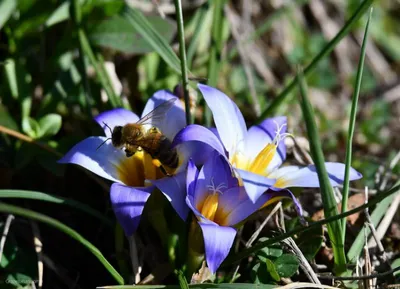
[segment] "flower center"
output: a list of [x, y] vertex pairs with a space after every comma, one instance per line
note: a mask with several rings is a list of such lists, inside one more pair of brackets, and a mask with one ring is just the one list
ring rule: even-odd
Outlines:
[[[129, 157], [123, 158], [120, 163], [116, 166], [118, 174], [118, 178], [126, 185], [134, 187], [143, 187], [152, 185], [148, 182], [145, 182], [146, 179], [150, 180], [154, 180], [159, 179], [165, 177], [165, 176], [162, 172], [158, 166], [160, 163], [153, 160], [150, 155], [143, 150], [138, 150], [133, 156]], [[175, 170], [164, 166], [164, 167], [168, 173], [172, 174]]]
[[267, 176], [270, 171], [269, 167], [277, 151], [277, 148], [280, 142], [286, 137], [292, 134], [287, 133], [281, 133], [282, 130], [286, 123], [279, 126], [279, 124], [275, 123], [277, 128], [275, 132], [276, 133], [275, 138], [262, 149], [253, 160], [250, 159], [240, 152], [236, 152], [230, 161], [234, 167], [252, 172], [256, 174], [263, 175]]
[[224, 193], [220, 190], [222, 190], [227, 188], [225, 184], [221, 183], [216, 187], [215, 186], [213, 178], [211, 179], [211, 183], [212, 184], [208, 185], [208, 189], [210, 192], [208, 196], [205, 199], [201, 206], [201, 208], [198, 208], [201, 214], [206, 218], [212, 221], [215, 221], [215, 217], [217, 213], [219, 206], [219, 195]]

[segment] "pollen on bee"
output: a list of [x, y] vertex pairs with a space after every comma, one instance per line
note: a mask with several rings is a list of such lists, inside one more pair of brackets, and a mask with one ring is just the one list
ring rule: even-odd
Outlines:
[[162, 163], [157, 159], [153, 159], [152, 162], [154, 166], [158, 167], [162, 166]]

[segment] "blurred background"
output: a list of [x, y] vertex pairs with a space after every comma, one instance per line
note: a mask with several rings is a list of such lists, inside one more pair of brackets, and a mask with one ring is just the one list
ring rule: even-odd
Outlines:
[[[55, 162], [76, 143], [91, 135], [103, 135], [92, 118], [98, 113], [116, 107], [124, 107], [140, 114], [147, 99], [158, 89], [174, 89], [181, 81], [180, 75], [161, 57], [141, 34], [140, 29], [121, 12], [128, 6], [141, 14], [178, 54], [177, 28], [174, 2], [170, 0], [83, 0], [73, 1], [51, 0], [0, 0], [0, 188], [40, 191], [82, 202], [99, 211], [111, 221], [115, 222], [108, 195], [108, 183], [71, 165], [60, 165]], [[188, 65], [192, 76], [223, 91], [238, 104], [249, 126], [256, 123], [261, 114], [293, 79], [298, 66], [306, 67], [354, 14], [362, 1], [354, 0], [279, 0], [263, 1], [259, 0], [223, 1], [220, 19], [216, 19], [216, 1], [182, 0]], [[376, 188], [376, 175], [393, 160], [400, 148], [400, 48], [400, 0], [373, 1], [374, 9], [370, 27], [354, 142], [353, 166], [364, 175], [363, 181], [355, 184], [355, 189]], [[12, 221], [1, 261], [0, 279], [38, 280], [38, 265], [44, 264], [43, 284], [47, 288], [91, 288], [114, 283], [113, 279], [83, 246], [54, 228], [18, 216]], [[367, 13], [351, 26], [350, 32], [327, 57], [323, 58], [308, 77], [309, 95], [316, 113], [326, 160], [344, 162], [346, 140], [351, 101]], [[31, 200], [0, 200], [19, 205], [52, 217], [73, 228], [95, 245], [111, 263], [118, 264], [118, 254], [128, 254], [128, 245], [123, 245], [124, 251], [117, 251], [114, 228], [83, 213], [65, 206]], [[308, 145], [296, 88], [267, 116], [288, 115], [288, 131], [293, 133], [299, 146], [307, 150]], [[400, 235], [398, 212], [383, 238], [393, 254], [398, 254]], [[193, 110], [196, 123], [208, 122], [201, 95], [195, 91], [196, 79], [190, 82]], [[323, 207], [311, 190], [300, 197], [310, 217]], [[398, 179], [399, 168], [395, 163], [387, 182], [392, 183]], [[154, 248], [146, 244], [144, 253], [149, 259]], [[5, 227], [8, 215], [2, 214], [0, 232]], [[289, 160], [297, 161], [295, 154], [290, 150]], [[3, 282], [1, 288], [17, 288]], [[287, 138], [289, 148], [294, 147], [293, 142]], [[248, 275], [242, 282], [252, 280]], [[217, 68], [211, 68], [216, 59]]]

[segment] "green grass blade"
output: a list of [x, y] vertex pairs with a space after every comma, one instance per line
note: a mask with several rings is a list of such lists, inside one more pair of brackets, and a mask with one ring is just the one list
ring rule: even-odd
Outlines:
[[[332, 51], [339, 42], [349, 33], [351, 28], [370, 6], [374, 0], [364, 0], [358, 7], [357, 9], [351, 17], [333, 39], [328, 43], [326, 45], [304, 70], [304, 75], [307, 77], [316, 67], [319, 62]], [[298, 79], [294, 78], [276, 98], [272, 102], [267, 108], [261, 115], [258, 119], [260, 121], [262, 120], [280, 106], [289, 95], [296, 86]]]
[[[369, 226], [365, 226], [358, 234], [347, 254], [348, 259], [350, 263], [355, 263], [358, 258], [362, 252], [364, 247], [365, 243], [366, 236], [369, 237], [371, 233]], [[383, 200], [379, 203], [377, 205], [374, 209], [371, 215], [371, 221], [374, 227], [377, 227], [380, 222], [386, 213], [394, 198], [395, 198], [395, 194], [393, 194]], [[400, 185], [400, 181], [395, 184], [396, 186]]]
[[[254, 246], [237, 253], [233, 256], [229, 256], [223, 263], [222, 266], [230, 265], [239, 261], [244, 258], [248, 257], [254, 253], [266, 247], [279, 242], [289, 237], [293, 237], [295, 235], [309, 230], [315, 227], [324, 225], [336, 221], [340, 221], [340, 219], [345, 218], [351, 215], [361, 211], [367, 208], [372, 207], [384, 200], [389, 197], [396, 193], [400, 192], [400, 183], [389, 190], [376, 195], [368, 201], [369, 202], [353, 209], [337, 215], [324, 219], [314, 222], [308, 224], [308, 226], [304, 226], [298, 227], [288, 232], [279, 235], [262, 242], [259, 242]], [[338, 235], [339, 239], [341, 237]]]
[[[325, 165], [323, 153], [321, 146], [319, 134], [315, 120], [315, 115], [312, 107], [307, 95], [307, 90], [305, 80], [301, 71], [298, 74], [300, 89], [300, 103], [307, 129], [308, 138], [310, 143], [310, 151], [317, 170], [325, 216], [330, 217], [338, 215], [338, 211], [332, 187], [329, 180]], [[332, 245], [334, 256], [335, 267], [338, 273], [345, 270], [346, 260], [343, 243], [341, 236], [341, 221], [335, 221], [327, 225], [330, 238]]]
[[[365, 29], [360, 58], [358, 66], [356, 79], [355, 88], [353, 95], [348, 132], [348, 137], [346, 150], [345, 165], [345, 173], [343, 187], [342, 196], [342, 212], [345, 212], [347, 209], [349, 190], [349, 180], [350, 172], [352, 157], [352, 142], [354, 134], [355, 125], [357, 112], [357, 107], [361, 85], [363, 72], [367, 41], [369, 25], [371, 17], [372, 11], [371, 7]], [[346, 217], [342, 221], [342, 240], [344, 244], [346, 233]]]
[[204, 20], [207, 15], [208, 9], [205, 4], [197, 10], [196, 14], [198, 14], [196, 18], [198, 18], [197, 24], [190, 42], [187, 52], [187, 56], [188, 68], [189, 66], [192, 70], [192, 61], [198, 47], [198, 43], [200, 38], [201, 32], [206, 22]]
[[180, 289], [187, 289], [189, 288], [188, 285], [187, 281], [182, 271], [177, 271], [176, 273], [179, 283], [179, 285]]
[[181, 0], [175, 0], [175, 7], [177, 15], [177, 21], [178, 31], [179, 43], [180, 59], [181, 67], [182, 81], [185, 104], [186, 121], [187, 125], [191, 124], [190, 105], [190, 101], [188, 91], [188, 79], [187, 70], [186, 51], [185, 47], [184, 26], [182, 8]]
[[72, 238], [76, 240], [88, 249], [92, 254], [96, 256], [98, 260], [102, 263], [109, 273], [113, 276], [117, 283], [123, 285], [124, 281], [120, 275], [113, 267], [105, 258], [99, 250], [92, 244], [77, 232], [71, 228], [65, 225], [57, 220], [40, 213], [34, 211], [19, 207], [3, 203], [0, 203], [0, 212], [17, 215], [38, 221], [42, 222], [55, 228], [63, 232], [68, 235]]
[[113, 223], [99, 212], [88, 206], [87, 205], [77, 201], [45, 193], [41, 192], [34, 191], [20, 190], [0, 190], [0, 198], [17, 198], [37, 200], [42, 201], [66, 205], [79, 210], [92, 216], [97, 218], [109, 227], [113, 227]]
[[142, 12], [137, 9], [129, 8], [131, 7], [126, 6], [122, 12], [122, 16], [126, 18], [134, 27], [135, 29], [148, 43], [163, 59], [171, 68], [181, 75], [181, 65], [179, 59], [166, 40], [153, 28], [151, 24], [142, 13]]
[[115, 92], [112, 86], [111, 81], [103, 65], [99, 63], [99, 62], [94, 53], [91, 47], [85, 32], [81, 28], [78, 32], [79, 40], [83, 51], [90, 61], [95, 69], [97, 75], [101, 84], [107, 95], [110, 101], [110, 103], [113, 108], [121, 106], [121, 102], [119, 96]]

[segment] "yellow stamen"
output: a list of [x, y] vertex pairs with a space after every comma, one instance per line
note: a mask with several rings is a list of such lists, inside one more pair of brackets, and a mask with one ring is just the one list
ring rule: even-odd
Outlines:
[[209, 195], [208, 195], [204, 202], [202, 207], [201, 210], [199, 210], [202, 215], [206, 218], [212, 221], [213, 221], [218, 208], [218, 201], [219, 197], [218, 193], [213, 193]]
[[273, 143], [269, 143], [271, 144], [266, 145], [262, 151], [257, 155], [255, 159], [250, 166], [249, 171], [260, 175], [264, 175], [275, 154], [276, 153], [277, 145]]

